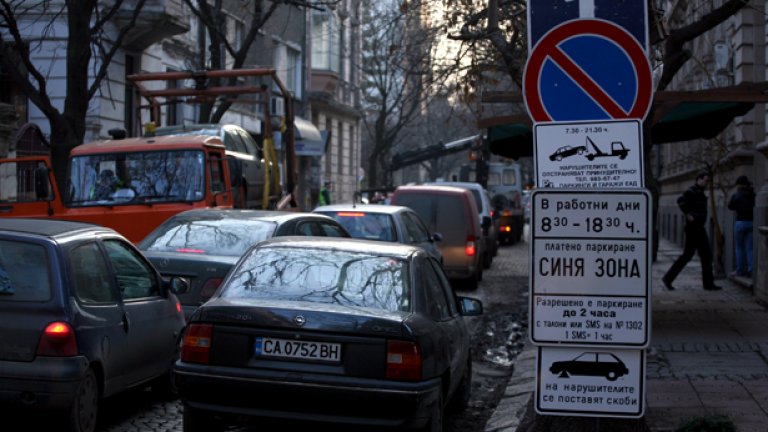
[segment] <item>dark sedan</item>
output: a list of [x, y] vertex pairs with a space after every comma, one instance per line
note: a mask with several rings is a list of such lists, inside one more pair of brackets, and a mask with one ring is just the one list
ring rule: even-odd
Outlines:
[[424, 427], [441, 432], [444, 408], [449, 400], [463, 408], [469, 400], [472, 378], [469, 334], [463, 316], [481, 314], [483, 305], [475, 299], [456, 297], [439, 263], [419, 247], [354, 239], [334, 240], [286, 237], [261, 242], [245, 254], [224, 281], [220, 290], [194, 313], [184, 337], [180, 360], [176, 365], [179, 391], [184, 407], [184, 428], [185, 432], [220, 430], [240, 415], [351, 424], [358, 427], [385, 426], [399, 429]]
[[296, 235], [332, 237], [349, 237], [348, 233], [339, 223], [328, 217], [312, 213], [221, 209], [194, 209], [174, 215], [145, 237], [138, 246], [165, 277], [182, 276], [189, 279], [191, 286], [188, 292], [179, 295], [186, 317], [213, 294], [228, 272], [246, 250], [254, 244], [270, 237]]
[[554, 362], [550, 368], [550, 372], [564, 378], [570, 377], [571, 375], [592, 376], [602, 376], [610, 381], [614, 381], [618, 378], [627, 374], [628, 370], [623, 361], [611, 353], [605, 352], [584, 352], [577, 357], [571, 360]]
[[[61, 416], [61, 431], [90, 432], [95, 429], [100, 399], [130, 388], [151, 384], [166, 392], [172, 389], [171, 374], [185, 321], [178, 300], [156, 270], [127, 239], [111, 229], [88, 224], [47, 219], [0, 218], [0, 406], [40, 409]], [[173, 279], [174, 290], [183, 285], [183, 280]]]
[[407, 207], [401, 206], [377, 204], [365, 205], [349, 204], [320, 206], [312, 212], [326, 215], [334, 219], [344, 226], [353, 238], [357, 238], [400, 243], [419, 246], [425, 249], [429, 254], [442, 263], [443, 258], [436, 244], [442, 240], [442, 235], [438, 233], [430, 233], [427, 227], [416, 212]]

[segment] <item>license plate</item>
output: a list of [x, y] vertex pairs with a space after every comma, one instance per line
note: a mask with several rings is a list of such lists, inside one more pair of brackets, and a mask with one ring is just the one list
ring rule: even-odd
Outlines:
[[341, 345], [337, 343], [332, 343], [290, 340], [274, 338], [261, 337], [257, 337], [255, 341], [255, 355], [262, 357], [272, 357], [289, 358], [324, 361], [331, 362], [339, 362], [341, 358]]

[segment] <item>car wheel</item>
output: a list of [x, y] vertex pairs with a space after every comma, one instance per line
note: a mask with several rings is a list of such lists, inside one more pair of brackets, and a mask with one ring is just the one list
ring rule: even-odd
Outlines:
[[438, 397], [434, 404], [430, 413], [430, 417], [427, 425], [423, 428], [423, 432], [443, 432], [444, 411], [443, 400], [443, 395], [442, 388], [440, 388], [438, 393]]
[[472, 365], [471, 354], [470, 352], [465, 370], [460, 383], [451, 399], [451, 409], [462, 411], [468, 407], [471, 396], [472, 382]]
[[492, 261], [492, 255], [491, 251], [489, 251], [485, 253], [484, 252], [482, 262], [482, 266], [484, 269], [488, 269], [491, 267]]
[[246, 200], [246, 191], [245, 187], [242, 183], [237, 189], [238, 193], [237, 192], [236, 208], [245, 209], [247, 201]]
[[570, 376], [570, 374], [565, 370], [562, 370], [558, 376], [561, 378], [569, 378]]
[[224, 424], [217, 419], [214, 414], [208, 411], [197, 409], [185, 404], [183, 407], [183, 432], [216, 432], [224, 430]]
[[465, 288], [466, 289], [472, 291], [477, 290], [478, 286], [479, 286], [479, 282], [477, 274], [474, 275], [466, 279], [464, 279], [463, 284]]
[[86, 372], [77, 389], [73, 403], [69, 411], [69, 423], [71, 432], [93, 432], [96, 427], [96, 422], [98, 413], [99, 393], [98, 384], [95, 373], [89, 368]]
[[614, 371], [610, 371], [606, 374], [606, 378], [610, 381], [614, 381], [618, 378], [618, 374]]

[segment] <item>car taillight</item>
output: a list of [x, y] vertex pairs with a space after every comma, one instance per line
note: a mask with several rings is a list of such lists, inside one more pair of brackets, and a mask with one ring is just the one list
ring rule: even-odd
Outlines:
[[78, 351], [75, 333], [69, 324], [62, 322], [54, 322], [47, 325], [43, 332], [37, 348], [37, 355], [43, 356], [64, 357], [68, 357], [77, 355]]
[[501, 231], [506, 232], [511, 232], [511, 227], [509, 226], [501, 226], [500, 229]]
[[421, 378], [421, 372], [422, 362], [420, 350], [417, 344], [405, 341], [389, 340], [387, 343], [387, 362], [386, 379], [402, 381], [419, 381]]
[[467, 256], [474, 256], [476, 252], [476, 247], [475, 238], [472, 234], [467, 237], [466, 243], [465, 250]]
[[208, 324], [191, 324], [186, 331], [183, 339], [180, 356], [181, 360], [187, 362], [209, 364], [210, 349], [212, 340], [212, 325]]
[[507, 210], [505, 210], [502, 212], [502, 216], [510, 216], [512, 215], [511, 211]]
[[222, 281], [222, 278], [211, 278], [206, 281], [201, 289], [200, 294], [200, 299], [202, 302], [206, 301], [211, 298], [218, 288]]

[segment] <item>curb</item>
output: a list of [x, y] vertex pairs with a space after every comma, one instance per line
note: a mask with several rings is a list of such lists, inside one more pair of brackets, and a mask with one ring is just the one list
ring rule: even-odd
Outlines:
[[536, 347], [526, 341], [523, 351], [517, 356], [514, 365], [514, 370], [502, 397], [492, 415], [485, 426], [485, 432], [515, 432], [525, 416], [529, 402], [533, 395], [535, 383], [535, 364], [537, 353]]

